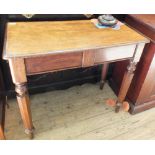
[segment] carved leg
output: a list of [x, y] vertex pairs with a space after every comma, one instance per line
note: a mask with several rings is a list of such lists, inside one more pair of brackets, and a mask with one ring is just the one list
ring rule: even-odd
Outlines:
[[3, 129], [2, 125], [0, 125], [0, 140], [5, 140], [4, 130]]
[[24, 125], [25, 129], [25, 133], [29, 135], [30, 139], [34, 138], [33, 137], [33, 133], [34, 129], [32, 121], [30, 106], [29, 96], [28, 94], [27, 85], [26, 83], [22, 83], [20, 84], [16, 84], [16, 88], [15, 89], [17, 93], [17, 98], [20, 111]]
[[17, 98], [20, 111], [24, 125], [25, 129], [25, 133], [28, 134], [31, 139], [33, 138], [33, 134], [34, 128], [32, 122], [31, 112], [30, 108], [30, 104], [28, 92], [27, 87], [27, 79], [26, 74], [25, 63], [24, 59], [20, 58], [11, 58], [13, 59], [9, 59], [9, 64], [11, 72], [13, 82], [15, 85], [15, 89], [17, 93]]
[[121, 105], [122, 107], [122, 103], [123, 103], [125, 98], [130, 85], [134, 75], [134, 72], [136, 68], [136, 63], [134, 61], [130, 61], [130, 63], [128, 67], [127, 66], [127, 70], [124, 75], [120, 90], [118, 95], [118, 99], [117, 99], [115, 111], [116, 113], [119, 112]]
[[107, 73], [109, 66], [108, 62], [107, 64], [106, 62], [104, 65], [103, 63], [101, 75], [100, 88], [102, 90], [104, 86], [106, 78]]

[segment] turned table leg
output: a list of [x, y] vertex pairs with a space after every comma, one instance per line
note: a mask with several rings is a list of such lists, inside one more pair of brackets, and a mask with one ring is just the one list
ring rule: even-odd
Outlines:
[[1, 124], [0, 126], [0, 140], [5, 140], [4, 130]]
[[101, 77], [100, 86], [101, 91], [102, 90], [104, 86], [106, 78], [107, 73], [109, 66], [109, 65], [110, 64], [106, 63], [102, 65]]
[[11, 71], [12, 78], [15, 85], [15, 90], [17, 94], [17, 99], [20, 111], [24, 125], [25, 129], [25, 133], [29, 135], [30, 139], [34, 138], [33, 137], [33, 133], [34, 129], [32, 121], [30, 106], [29, 96], [28, 93], [27, 84], [27, 80], [25, 66], [24, 59], [16, 58], [17, 59], [13, 58], [9, 60], [9, 63]]
[[25, 83], [20, 83], [22, 84], [17, 84], [15, 85], [15, 89], [17, 94], [17, 98], [18, 104], [22, 118], [24, 125], [25, 129], [25, 133], [29, 135], [30, 139], [34, 138], [33, 137], [33, 131], [34, 129], [32, 121], [30, 106], [29, 95], [28, 96], [27, 84]]
[[123, 102], [124, 101], [128, 90], [134, 75], [134, 72], [136, 68], [136, 62], [135, 62], [131, 60], [127, 68], [127, 70], [124, 75], [120, 90], [118, 95], [118, 99], [117, 99], [115, 111], [116, 113], [119, 112], [121, 106]]

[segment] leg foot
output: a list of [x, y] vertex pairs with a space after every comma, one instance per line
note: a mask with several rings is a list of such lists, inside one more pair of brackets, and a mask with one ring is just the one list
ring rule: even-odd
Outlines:
[[101, 80], [100, 83], [100, 90], [104, 90], [103, 89], [105, 82], [106, 81]]
[[106, 99], [106, 104], [112, 107], [115, 107], [115, 112], [118, 113], [121, 109], [126, 112], [128, 112], [130, 108], [130, 107], [129, 103], [125, 101], [122, 103], [113, 99], [108, 99], [107, 101]]
[[106, 99], [106, 104], [112, 107], [115, 107], [115, 111], [117, 114], [120, 110], [121, 109], [126, 112], [128, 112], [130, 108], [130, 106], [128, 102], [126, 101], [125, 101], [122, 103], [113, 99], [108, 99], [107, 101]]
[[118, 113], [119, 112], [121, 107], [121, 103], [120, 103], [117, 101], [115, 109], [115, 112]]
[[34, 126], [32, 130], [28, 129], [25, 129], [25, 133], [28, 135], [29, 139], [33, 139], [34, 137], [34, 129], [35, 131]]
[[4, 131], [1, 125], [0, 126], [0, 140], [5, 140], [6, 139], [4, 133]]

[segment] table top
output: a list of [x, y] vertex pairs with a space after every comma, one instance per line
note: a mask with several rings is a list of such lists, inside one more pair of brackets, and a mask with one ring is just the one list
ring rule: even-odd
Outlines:
[[3, 58], [6, 59], [14, 57], [28, 57], [41, 55], [61, 53], [68, 52], [77, 52], [77, 51], [93, 49], [104, 48], [125, 45], [130, 44], [134, 44], [144, 42], [144, 43], [149, 41], [147, 39], [130, 28], [125, 25], [122, 25], [120, 30], [114, 30], [110, 28], [100, 29], [96, 28], [94, 24], [89, 20], [76, 20], [72, 21], [63, 21], [31, 22], [24, 22], [8, 23], [7, 25], [5, 41], [4, 45]]

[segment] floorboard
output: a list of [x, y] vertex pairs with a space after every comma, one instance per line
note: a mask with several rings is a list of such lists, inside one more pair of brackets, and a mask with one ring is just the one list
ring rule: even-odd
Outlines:
[[[113, 92], [107, 84], [103, 90], [99, 90], [99, 84], [85, 84], [81, 86], [76, 86], [65, 90], [53, 91], [45, 93], [34, 95], [31, 96], [31, 106], [34, 125], [36, 129], [35, 134], [35, 139], [39, 140], [40, 139], [65, 139], [72, 140], [70, 139], [85, 140], [100, 140], [131, 139], [155, 139], [155, 108], [149, 110], [136, 115], [131, 115], [125, 112], [121, 112], [118, 114], [114, 113], [114, 108], [108, 107], [105, 103], [106, 99], [111, 98], [116, 98]], [[5, 133], [7, 139], [28, 139], [24, 132], [24, 130], [18, 107], [15, 98], [8, 101], [11, 109], [7, 109], [6, 114], [6, 126]]]

